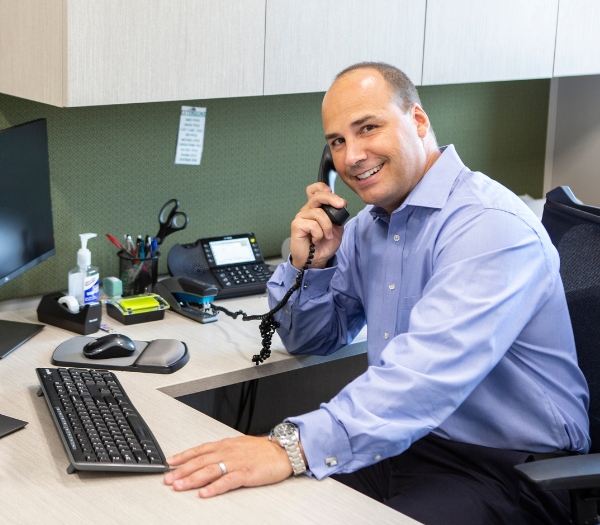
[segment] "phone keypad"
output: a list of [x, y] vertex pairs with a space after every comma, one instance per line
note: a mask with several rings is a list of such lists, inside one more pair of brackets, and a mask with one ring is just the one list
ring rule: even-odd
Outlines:
[[266, 283], [272, 274], [266, 264], [250, 264], [246, 265], [237, 265], [221, 268], [215, 271], [220, 282], [224, 288], [229, 288], [233, 286], [246, 285], [250, 285], [258, 283]]

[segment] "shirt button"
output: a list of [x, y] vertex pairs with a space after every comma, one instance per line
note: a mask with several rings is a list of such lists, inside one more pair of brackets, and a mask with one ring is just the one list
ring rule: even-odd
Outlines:
[[398, 242], [400, 240], [400, 236], [396, 234], [393, 238], [395, 242]]
[[386, 341], [389, 337], [389, 333], [387, 332], [386, 331], [383, 335], [383, 336]]
[[381, 459], [381, 455], [377, 455], [372, 458], [376, 461], [379, 461]]
[[390, 291], [391, 290], [394, 290], [395, 288], [395, 283], [391, 283], [389, 286]]

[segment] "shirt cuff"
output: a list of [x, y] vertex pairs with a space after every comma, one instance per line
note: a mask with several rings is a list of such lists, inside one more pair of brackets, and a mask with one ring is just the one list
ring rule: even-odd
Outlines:
[[[326, 268], [322, 269], [313, 269], [309, 267], [306, 271], [303, 278], [303, 286], [301, 289], [307, 290], [306, 286], [307, 276], [311, 276], [311, 282], [320, 282], [325, 291], [334, 274], [337, 267], [337, 257], [335, 254], [328, 262]], [[291, 263], [291, 256], [289, 256], [287, 261], [281, 265], [283, 272], [277, 269], [271, 279], [282, 285], [288, 290], [294, 284], [300, 270], [296, 269]]]
[[[301, 286], [299, 290], [295, 292], [290, 300], [300, 306], [311, 300], [319, 297], [325, 294], [329, 289], [329, 284], [335, 273], [336, 267], [322, 269], [309, 269], [305, 272]], [[269, 292], [269, 307], [274, 308], [285, 294], [294, 284], [298, 274], [298, 270], [288, 261], [285, 263], [281, 263], [267, 284]], [[285, 306], [275, 315], [275, 319], [283, 329], [289, 330], [291, 326], [292, 308]]]
[[[297, 304], [302, 305], [311, 300], [319, 297], [328, 292], [330, 283], [336, 271], [336, 267], [321, 269], [309, 269], [305, 272], [300, 289], [296, 292], [298, 296], [295, 301]], [[285, 280], [285, 284], [288, 289], [293, 285], [297, 275], [297, 271], [288, 282], [289, 275], [286, 268]]]
[[322, 479], [343, 470], [344, 465], [352, 461], [353, 457], [348, 436], [342, 426], [323, 408], [300, 416], [287, 419], [288, 421], [297, 425], [299, 430], [300, 441], [308, 463], [309, 475]]

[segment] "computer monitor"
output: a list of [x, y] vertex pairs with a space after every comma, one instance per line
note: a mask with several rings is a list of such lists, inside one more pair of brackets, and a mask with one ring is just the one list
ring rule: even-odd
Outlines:
[[[0, 131], [0, 286], [20, 275], [47, 259], [55, 253], [51, 199], [48, 146], [46, 120], [41, 119], [8, 128]], [[6, 352], [0, 340], [0, 356]], [[3, 322], [5, 332], [8, 326]], [[19, 330], [16, 324], [15, 332]]]

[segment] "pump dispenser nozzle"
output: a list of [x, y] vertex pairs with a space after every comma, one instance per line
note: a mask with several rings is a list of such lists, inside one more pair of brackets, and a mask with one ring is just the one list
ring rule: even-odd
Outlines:
[[80, 268], [86, 268], [91, 265], [91, 253], [89, 249], [87, 249], [87, 242], [90, 238], [94, 238], [98, 235], [94, 233], [86, 233], [84, 234], [79, 234], [81, 241], [81, 248], [77, 254], [77, 263]]

